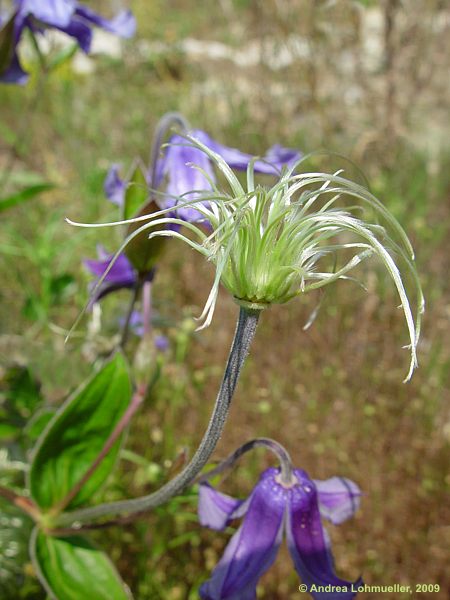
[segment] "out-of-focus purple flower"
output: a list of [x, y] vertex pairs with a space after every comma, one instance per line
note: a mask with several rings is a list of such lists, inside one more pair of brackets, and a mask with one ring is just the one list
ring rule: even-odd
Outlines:
[[120, 164], [115, 163], [112, 164], [107, 173], [104, 183], [104, 193], [108, 200], [119, 206], [123, 206], [126, 189], [126, 183], [121, 178], [119, 174], [120, 172]]
[[[149, 187], [158, 188], [164, 179], [167, 183], [166, 188], [167, 198], [160, 202], [162, 208], [176, 207], [181, 202], [187, 202], [198, 198], [206, 192], [212, 190], [212, 185], [215, 181], [215, 174], [210, 160], [206, 154], [198, 148], [192, 146], [183, 136], [175, 134], [170, 139], [164, 155], [158, 159], [157, 180], [152, 183], [150, 173], [145, 174]], [[291, 167], [301, 158], [302, 153], [294, 149], [285, 148], [277, 144], [269, 149], [264, 157], [255, 161], [254, 170], [259, 173], [273, 175], [278, 175], [283, 167]], [[239, 170], [245, 170], [250, 162], [254, 157], [238, 150], [218, 143], [205, 132], [197, 129], [189, 133], [195, 138], [223, 157], [230, 167]], [[110, 201], [119, 205], [123, 205], [127, 184], [118, 174], [118, 165], [114, 163], [109, 170], [104, 183], [105, 194]], [[202, 218], [201, 212], [191, 207], [182, 207], [175, 210], [177, 217], [189, 222], [195, 222]]]
[[[137, 283], [137, 274], [127, 257], [122, 253], [114, 263], [101, 284], [91, 299], [92, 303], [96, 302], [113, 291], [126, 288], [134, 288]], [[107, 253], [102, 246], [98, 245], [97, 250], [98, 260], [92, 259], [85, 259], [83, 262], [85, 266], [97, 280], [101, 278], [107, 270], [111, 262], [114, 255]]]
[[[132, 332], [136, 335], [142, 337], [144, 333], [144, 329], [142, 313], [137, 310], [133, 310], [130, 317], [129, 323], [129, 327]], [[125, 317], [120, 317], [119, 324], [122, 328], [124, 326], [126, 321]]]
[[[74, 0], [14, 0], [13, 27], [8, 43], [9, 47], [8, 55], [9, 61], [3, 65], [0, 75], [0, 81], [6, 83], [24, 84], [28, 76], [21, 66], [17, 52], [17, 47], [26, 28], [34, 33], [42, 33], [48, 28], [53, 28], [61, 31], [74, 38], [83, 51], [89, 52], [92, 39], [92, 27], [96, 26], [123, 37], [130, 37], [135, 33], [136, 25], [135, 19], [131, 12], [127, 10], [122, 11], [111, 19], [105, 19], [87, 7]], [[6, 25], [7, 19], [0, 15], [0, 26]]]
[[165, 336], [161, 334], [156, 336], [155, 337], [155, 347], [161, 352], [166, 352], [169, 348], [169, 339]]
[[[203, 193], [211, 190], [215, 180], [214, 171], [210, 160], [206, 154], [198, 148], [192, 147], [186, 139], [179, 135], [173, 135], [170, 140], [166, 153], [162, 159], [163, 163], [162, 173], [167, 177], [167, 187], [166, 191], [169, 196], [164, 202], [165, 207], [176, 206], [181, 201], [189, 201], [199, 198]], [[291, 167], [301, 158], [302, 153], [296, 150], [284, 148], [278, 144], [271, 147], [263, 158], [255, 161], [254, 168], [255, 172], [273, 175], [278, 175], [284, 166]], [[226, 146], [217, 142], [205, 132], [199, 129], [191, 131], [190, 135], [224, 158], [230, 167], [239, 170], [245, 170], [254, 157], [237, 149]], [[177, 209], [178, 216], [187, 221], [197, 221], [202, 218], [201, 213], [194, 208], [184, 207]]]
[[[271, 468], [264, 472], [248, 499], [244, 501], [238, 500], [217, 491], [207, 483], [200, 484], [198, 513], [201, 524], [217, 530], [223, 530], [233, 519], [244, 517], [243, 523], [231, 539], [210, 579], [201, 586], [200, 595], [203, 600], [255, 600], [258, 580], [274, 561], [284, 534], [297, 572], [314, 600], [349, 600], [356, 595], [355, 589], [362, 581], [352, 583], [339, 578], [335, 573], [328, 535], [321, 522], [321, 515], [335, 523], [339, 523], [353, 515], [359, 505], [360, 491], [357, 485], [349, 480], [335, 477], [326, 481], [314, 481], [302, 470], [294, 469], [291, 486], [281, 482], [279, 469]], [[320, 591], [320, 587], [329, 585], [333, 591]]]
[[[137, 310], [133, 310], [130, 317], [129, 326], [131, 331], [136, 335], [140, 337], [144, 336], [144, 325], [142, 312]], [[167, 337], [161, 334], [154, 336], [154, 344], [156, 349], [161, 352], [166, 352], [169, 347], [169, 341]], [[123, 327], [125, 323], [125, 318], [121, 317], [119, 320], [119, 324]]]

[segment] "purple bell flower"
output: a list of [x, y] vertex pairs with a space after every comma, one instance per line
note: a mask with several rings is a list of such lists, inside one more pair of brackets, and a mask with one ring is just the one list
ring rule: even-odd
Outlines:
[[[205, 193], [212, 190], [212, 185], [215, 181], [215, 176], [211, 161], [207, 155], [198, 148], [192, 147], [188, 141], [181, 135], [175, 134], [170, 139], [164, 155], [158, 160], [156, 182], [151, 182], [150, 173], [147, 173], [147, 182], [150, 187], [158, 188], [165, 178], [167, 182], [166, 190], [167, 198], [160, 202], [162, 208], [176, 207], [180, 203], [180, 199], [185, 202], [199, 198]], [[283, 167], [291, 167], [301, 158], [302, 153], [294, 149], [285, 148], [277, 144], [269, 149], [264, 157], [255, 162], [255, 172], [272, 175], [277, 175]], [[254, 156], [218, 143], [205, 132], [197, 129], [190, 132], [191, 135], [223, 157], [230, 167], [239, 170], [245, 170]], [[118, 176], [118, 164], [113, 164], [106, 177], [104, 185], [105, 194], [110, 201], [119, 205], [123, 205], [127, 184]], [[175, 212], [177, 217], [189, 222], [196, 222], [203, 218], [199, 211], [191, 207], [180, 207]]]
[[360, 580], [353, 583], [343, 580], [335, 574], [329, 538], [321, 520], [321, 515], [336, 524], [352, 516], [358, 507], [361, 493], [357, 485], [349, 480], [337, 477], [324, 481], [312, 481], [303, 470], [294, 469], [292, 484], [288, 486], [281, 482], [279, 469], [271, 468], [263, 473], [258, 483], [247, 500], [238, 500], [217, 491], [207, 482], [200, 485], [198, 510], [200, 523], [216, 530], [222, 530], [234, 519], [244, 517], [243, 523], [231, 539], [210, 579], [201, 586], [200, 595], [203, 600], [255, 600], [258, 580], [273, 563], [284, 535], [296, 570], [311, 596], [316, 600], [349, 600], [355, 596]]
[[[77, 0], [14, 0], [14, 22], [9, 64], [5, 65], [0, 75], [0, 82], [9, 83], [23, 84], [28, 80], [28, 75], [21, 66], [17, 52], [17, 47], [20, 42], [24, 30], [28, 28], [34, 33], [41, 33], [47, 28], [53, 28], [61, 31], [74, 38], [83, 51], [89, 52], [92, 39], [92, 27], [96, 26], [115, 34], [127, 38], [134, 35], [136, 27], [135, 18], [129, 10], [120, 11], [113, 19], [105, 19], [89, 8], [82, 5]], [[0, 16], [0, 26], [3, 26], [6, 19]]]
[[[114, 263], [95, 294], [91, 299], [91, 303], [95, 303], [105, 296], [114, 291], [126, 288], [130, 289], [134, 288], [137, 282], [137, 274], [127, 257], [122, 253]], [[105, 249], [99, 244], [97, 247], [98, 260], [90, 259], [85, 259], [83, 262], [85, 266], [97, 280], [101, 278], [108, 268], [114, 255], [107, 253]]]
[[[179, 202], [178, 198], [181, 197], [183, 201], [190, 201], [201, 197], [202, 193], [211, 191], [216, 179], [210, 158], [198, 148], [192, 147], [181, 135], [173, 135], [169, 141], [169, 145], [163, 159], [162, 171], [168, 182], [166, 191], [169, 196], [165, 201], [165, 207], [176, 206]], [[254, 168], [255, 172], [273, 175], [277, 175], [284, 166], [291, 167], [301, 158], [302, 154], [298, 150], [284, 148], [277, 145], [269, 149], [265, 157], [255, 162]], [[250, 162], [254, 157], [239, 150], [218, 143], [205, 132], [199, 129], [191, 131], [190, 135], [224, 158], [230, 167], [239, 170], [245, 170]], [[177, 209], [178, 216], [185, 220], [194, 222], [203, 218], [200, 212], [193, 208], [186, 207]]]

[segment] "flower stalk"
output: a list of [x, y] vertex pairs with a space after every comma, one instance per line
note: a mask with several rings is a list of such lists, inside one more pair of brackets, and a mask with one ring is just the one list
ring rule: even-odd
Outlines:
[[139, 279], [135, 284], [132, 295], [127, 312], [121, 335], [120, 348], [124, 349], [128, 340], [130, 326], [133, 313], [142, 285]]
[[197, 478], [196, 483], [203, 483], [208, 481], [213, 477], [224, 472], [226, 470], [233, 467], [238, 460], [246, 453], [258, 447], [263, 447], [271, 451], [277, 458], [280, 464], [280, 479], [284, 485], [291, 485], [293, 478], [293, 467], [291, 458], [287, 450], [279, 443], [273, 439], [260, 437], [262, 438], [256, 438], [247, 442], [241, 446], [221, 462], [215, 467]]
[[260, 311], [250, 310], [240, 307], [236, 330], [221, 385], [219, 390], [214, 409], [205, 434], [198, 448], [189, 464], [176, 476], [156, 491], [148, 495], [139, 498], [108, 503], [62, 514], [55, 525], [60, 527], [83, 524], [102, 517], [114, 518], [120, 515], [138, 515], [151, 510], [165, 503], [173, 497], [179, 494], [194, 481], [196, 477], [209, 460], [222, 434], [228, 416], [229, 410], [235, 389], [257, 327]]

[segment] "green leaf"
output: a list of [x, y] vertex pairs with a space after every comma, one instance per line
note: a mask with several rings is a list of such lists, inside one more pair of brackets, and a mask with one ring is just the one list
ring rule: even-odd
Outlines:
[[126, 190], [123, 211], [123, 219], [132, 219], [147, 201], [149, 195], [147, 182], [141, 166], [137, 165], [130, 179]]
[[[48, 425], [39, 439], [34, 453], [29, 476], [29, 487], [33, 498], [40, 508], [48, 509], [60, 502], [85, 474], [102, 449], [109, 436], [128, 406], [131, 396], [131, 384], [127, 365], [122, 355], [118, 354], [68, 399]], [[111, 450], [68, 506], [72, 508], [86, 502], [104, 482], [113, 469], [120, 445], [119, 439]]]
[[105, 553], [91, 545], [89, 541], [81, 537], [51, 537], [36, 529], [32, 533], [30, 545], [30, 554], [39, 578], [47, 593], [55, 600], [79, 600], [83, 598], [91, 600], [129, 600], [133, 597]]
[[54, 188], [54, 185], [49, 183], [43, 183], [31, 185], [20, 191], [12, 194], [0, 200], [0, 212], [22, 203], [28, 201], [32, 199], [38, 195], [44, 192]]
[[24, 432], [29, 440], [35, 442], [39, 437], [54, 417], [56, 409], [46, 407], [39, 411], [34, 414], [32, 418], [28, 421], [24, 429]]
[[71, 293], [75, 288], [75, 278], [69, 273], [63, 273], [63, 274], [55, 276], [50, 279], [50, 293], [53, 304], [58, 304], [65, 300]]
[[0, 423], [0, 440], [5, 440], [10, 439], [15, 437], [20, 433], [21, 429], [17, 426], [13, 425], [9, 423]]
[[[14, 169], [13, 171], [7, 170], [0, 170], [0, 178], [7, 177], [9, 183], [17, 187], [25, 187], [33, 185], [45, 184], [48, 183], [39, 172], [26, 169]], [[11, 145], [15, 142], [16, 136], [16, 132], [5, 124], [0, 122], [0, 135], [9, 139], [5, 139], [6, 142]]]
[[[148, 215], [159, 210], [159, 208], [151, 197], [149, 200], [149, 194], [148, 185], [141, 165], [137, 164], [129, 181], [126, 190], [123, 211], [123, 219], [129, 219], [134, 217]], [[147, 274], [155, 265], [159, 257], [166, 240], [161, 237], [148, 240], [149, 232], [145, 231], [130, 242], [125, 249], [125, 254], [139, 274]], [[129, 235], [138, 229], [143, 223], [136, 223], [129, 226], [127, 230], [127, 235]], [[162, 227], [156, 227], [155, 229], [162, 229]]]

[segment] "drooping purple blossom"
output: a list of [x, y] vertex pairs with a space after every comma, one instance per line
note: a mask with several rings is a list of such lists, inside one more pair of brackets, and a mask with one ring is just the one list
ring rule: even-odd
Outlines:
[[[177, 217], [189, 222], [194, 222], [199, 220], [203, 217], [199, 211], [191, 207], [181, 207], [175, 210], [176, 206], [183, 202], [187, 202], [199, 198], [204, 193], [212, 190], [212, 185], [215, 181], [215, 176], [211, 161], [207, 155], [198, 148], [194, 147], [181, 135], [175, 134], [170, 138], [164, 154], [158, 159], [156, 181], [152, 183], [150, 171], [146, 176], [148, 187], [159, 188], [162, 182], [166, 181], [165, 198], [159, 201], [162, 209], [173, 207]], [[267, 151], [264, 157], [255, 161], [254, 171], [259, 173], [271, 175], [278, 175], [283, 167], [291, 167], [301, 158], [302, 153], [294, 149], [285, 148], [277, 143]], [[192, 136], [223, 157], [231, 168], [244, 171], [254, 157], [237, 149], [226, 146], [217, 142], [202, 130], [197, 129], [190, 132]], [[118, 172], [118, 164], [113, 164], [110, 169], [105, 180], [104, 188], [107, 198], [113, 203], [122, 205], [125, 197], [127, 182], [120, 178]]]
[[[209, 157], [198, 148], [191, 146], [181, 135], [174, 135], [170, 140], [165, 156], [162, 171], [168, 182], [166, 192], [169, 196], [165, 201], [165, 207], [176, 206], [180, 199], [185, 202], [199, 198], [202, 193], [212, 190], [215, 179], [214, 171]], [[279, 174], [283, 166], [290, 167], [301, 158], [301, 153], [293, 149], [287, 149], [277, 145], [269, 149], [264, 157], [256, 161], [254, 165], [254, 172], [273, 175]], [[199, 129], [191, 131], [190, 135], [224, 158], [230, 167], [239, 170], [245, 170], [254, 157], [237, 149], [226, 146], [216, 141], [205, 132]], [[202, 218], [201, 213], [194, 208], [188, 207], [177, 209], [178, 216], [184, 220], [196, 221]]]
[[[122, 289], [133, 289], [136, 285], [138, 280], [138, 276], [125, 254], [121, 254], [112, 265], [100, 285], [91, 298], [91, 303], [97, 302], [102, 298], [112, 292]], [[98, 259], [86, 259], [83, 261], [85, 266], [96, 279], [97, 281], [103, 276], [110, 266], [114, 255], [108, 253], [101, 245], [97, 245], [97, 251]], [[151, 272], [148, 276], [151, 277]]]
[[[292, 485], [287, 486], [281, 482], [279, 469], [271, 468], [264, 472], [248, 499], [244, 501], [235, 499], [219, 492], [206, 482], [200, 485], [198, 513], [201, 524], [216, 530], [222, 530], [234, 519], [244, 517], [242, 525], [231, 539], [210, 579], [201, 586], [200, 595], [203, 600], [255, 600], [257, 583], [262, 575], [273, 564], [284, 534], [297, 572], [314, 600], [349, 600], [356, 595], [354, 590], [361, 582], [350, 583], [340, 578], [335, 573], [328, 535], [322, 524], [321, 515], [334, 523], [339, 523], [353, 515], [358, 507], [361, 493], [357, 485], [349, 480], [335, 477], [326, 481], [314, 481], [302, 470], [294, 469]], [[336, 591], [318, 591], [319, 586], [330, 586]]]
[[[8, 41], [9, 47], [7, 54], [9, 60], [4, 64], [0, 76], [0, 81], [6, 83], [25, 84], [29, 76], [21, 66], [17, 50], [23, 34], [26, 29], [31, 30], [33, 34], [44, 33], [46, 29], [51, 28], [59, 30], [74, 38], [83, 51], [90, 52], [92, 37], [92, 28], [96, 26], [122, 37], [130, 37], [135, 33], [136, 23], [131, 11], [124, 10], [111, 19], [105, 19], [89, 8], [84, 6], [75, 0], [15, 0], [13, 7], [13, 27], [11, 37]], [[9, 20], [4, 15], [0, 15], [0, 27], [4, 26]]]

